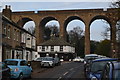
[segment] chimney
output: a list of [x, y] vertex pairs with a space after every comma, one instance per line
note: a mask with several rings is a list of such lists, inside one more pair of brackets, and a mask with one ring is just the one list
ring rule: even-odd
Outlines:
[[3, 8], [2, 14], [8, 18], [11, 19], [11, 13], [12, 15], [11, 6], [10, 5], [6, 5], [5, 8], [4, 10]]

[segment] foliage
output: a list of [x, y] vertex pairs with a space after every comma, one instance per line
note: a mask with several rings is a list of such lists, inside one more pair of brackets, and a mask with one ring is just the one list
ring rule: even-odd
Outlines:
[[90, 50], [91, 52], [89, 53], [93, 54], [97, 54], [96, 51], [97, 47], [99, 44], [99, 42], [95, 41], [91, 41], [90, 44]]
[[108, 39], [101, 41], [98, 46], [95, 52], [98, 54], [106, 56], [110, 56], [111, 44], [110, 40], [106, 40]]
[[75, 52], [77, 53], [77, 56], [83, 56], [84, 52], [84, 42], [83, 29], [82, 31], [81, 27], [78, 26], [74, 28], [72, 29], [74, 30], [70, 30], [68, 33], [68, 42], [72, 44], [75, 48]]
[[47, 25], [49, 26], [45, 26], [44, 31], [44, 38], [45, 40], [49, 40], [51, 37], [51, 36], [55, 35], [54, 36], [58, 37], [59, 35], [59, 33], [58, 26], [54, 25], [53, 26], [51, 25]]

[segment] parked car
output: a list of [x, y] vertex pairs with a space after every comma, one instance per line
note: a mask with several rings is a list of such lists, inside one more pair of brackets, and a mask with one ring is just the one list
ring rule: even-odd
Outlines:
[[61, 62], [59, 58], [57, 57], [54, 58], [55, 65], [58, 65], [56, 66], [61, 65]]
[[89, 55], [85, 55], [84, 60], [84, 69], [85, 77], [88, 75], [86, 75], [88, 71], [88, 69], [92, 61], [98, 58], [99, 58], [97, 54], [87, 54]]
[[87, 54], [89, 55], [85, 55], [84, 60], [84, 64], [86, 64], [90, 62], [90, 61], [98, 58], [98, 55], [96, 54]]
[[55, 61], [53, 57], [44, 57], [44, 58], [41, 62], [41, 67], [54, 67], [55, 65]]
[[37, 58], [36, 58], [32, 61], [41, 61], [45, 58], [43, 57], [39, 57]]
[[80, 58], [81, 57], [77, 57], [72, 60], [75, 62], [84, 62], [84, 59]]
[[101, 80], [101, 75], [103, 71], [104, 67], [105, 66], [107, 62], [113, 61], [117, 61], [119, 59], [115, 58], [103, 58], [99, 59], [96, 59], [92, 61], [88, 69], [88, 72], [86, 74], [88, 79], [93, 80]]
[[100, 80], [120, 80], [120, 62], [119, 61], [115, 61], [113, 62], [109, 62], [106, 64], [102, 74], [102, 79]]
[[0, 79], [5, 80], [10, 80], [10, 69], [5, 63], [1, 62], [0, 63], [0, 69], [1, 67], [0, 72]]
[[32, 69], [30, 65], [27, 64], [29, 63], [25, 60], [21, 59], [7, 59], [4, 61], [10, 69], [11, 71], [11, 78], [22, 80], [24, 78], [31, 77]]

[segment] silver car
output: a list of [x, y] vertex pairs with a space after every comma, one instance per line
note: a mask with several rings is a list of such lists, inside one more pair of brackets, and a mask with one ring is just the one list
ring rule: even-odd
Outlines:
[[55, 62], [53, 57], [44, 57], [41, 62], [41, 67], [54, 67], [55, 66]]

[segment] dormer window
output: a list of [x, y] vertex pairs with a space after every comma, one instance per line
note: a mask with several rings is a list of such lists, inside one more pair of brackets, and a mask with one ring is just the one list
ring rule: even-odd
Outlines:
[[63, 46], [60, 46], [60, 51], [63, 51]]
[[54, 46], [51, 46], [51, 51], [54, 51]]

